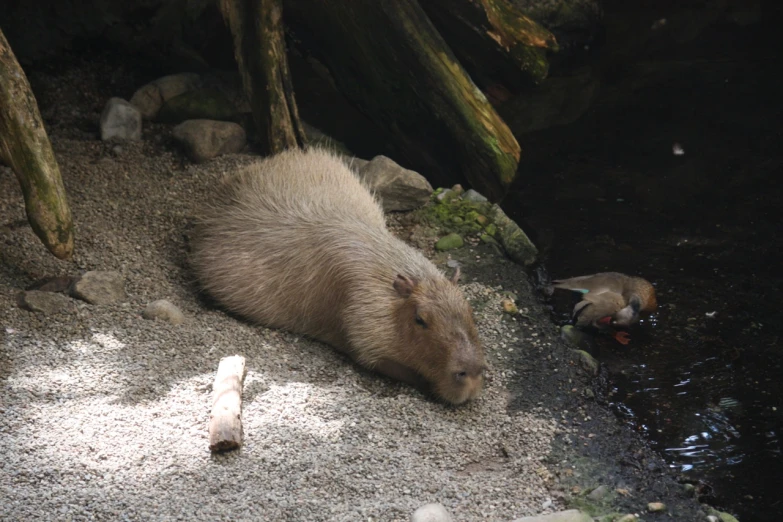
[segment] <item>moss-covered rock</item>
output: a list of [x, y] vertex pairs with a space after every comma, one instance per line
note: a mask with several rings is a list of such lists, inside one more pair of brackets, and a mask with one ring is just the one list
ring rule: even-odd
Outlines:
[[229, 99], [219, 91], [212, 89], [197, 89], [185, 92], [166, 101], [159, 111], [156, 119], [161, 122], [172, 123], [180, 123], [187, 120], [196, 119], [204, 119], [224, 121], [232, 121], [238, 118], [236, 109]]
[[488, 216], [498, 228], [498, 233], [497, 237], [511, 259], [520, 264], [527, 266], [535, 262], [538, 255], [538, 250], [521, 228], [512, 220], [508, 218], [498, 205], [492, 205], [489, 210]]
[[441, 238], [435, 245], [435, 249], [439, 251], [446, 251], [455, 249], [460, 248], [464, 245], [464, 240], [460, 235], [455, 233], [451, 233]]
[[728, 513], [719, 511], [711, 507], [708, 508], [708, 513], [713, 516], [717, 517], [721, 522], [739, 522], [737, 518], [732, 515]]

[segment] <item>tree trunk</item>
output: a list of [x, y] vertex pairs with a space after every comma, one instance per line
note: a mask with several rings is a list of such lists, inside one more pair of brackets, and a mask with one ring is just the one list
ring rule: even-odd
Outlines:
[[282, 0], [221, 0], [221, 10], [233, 36], [235, 56], [238, 63], [245, 91], [251, 105], [256, 131], [268, 154], [275, 154], [291, 147], [306, 145], [306, 137], [298, 115], [286, 53], [282, 17]]
[[410, 164], [424, 175], [439, 182], [463, 178], [493, 201], [501, 199], [515, 177], [520, 155], [520, 147], [510, 131], [463, 69], [416, 0], [354, 0], [339, 2], [324, 0], [286, 0], [286, 21], [313, 54], [327, 66], [341, 92], [358, 108], [383, 129]]
[[0, 158], [13, 169], [22, 188], [28, 220], [36, 234], [52, 254], [61, 259], [72, 259], [74, 246], [74, 236], [72, 219], [59, 169], [33, 94], [27, 79], [0, 28]]
[[496, 87], [497, 82], [515, 90], [540, 82], [547, 77], [549, 67], [546, 55], [547, 50], [557, 50], [557, 42], [550, 32], [522, 13], [507, 0], [419, 0], [421, 5], [472, 77], [483, 88]]

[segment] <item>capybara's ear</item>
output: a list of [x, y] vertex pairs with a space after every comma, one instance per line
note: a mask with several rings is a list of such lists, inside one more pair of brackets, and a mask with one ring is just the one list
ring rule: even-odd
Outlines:
[[417, 284], [415, 280], [403, 275], [398, 274], [393, 284], [394, 288], [400, 297], [406, 298], [410, 296]]
[[450, 281], [456, 285], [458, 281], [461, 274], [461, 271], [459, 266], [457, 266], [453, 275], [451, 276]]

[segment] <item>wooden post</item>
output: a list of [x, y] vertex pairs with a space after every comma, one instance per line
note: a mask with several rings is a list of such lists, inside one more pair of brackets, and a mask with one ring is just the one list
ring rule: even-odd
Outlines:
[[250, 102], [254, 121], [259, 138], [265, 141], [266, 153], [275, 154], [291, 147], [306, 145], [306, 136], [298, 114], [286, 52], [282, 16], [282, 0], [220, 0], [221, 10], [233, 36], [235, 57], [238, 62], [245, 92]]
[[557, 51], [558, 46], [554, 35], [518, 10], [513, 3], [507, 0], [419, 0], [421, 5], [446, 41], [477, 83], [483, 84], [482, 87], [492, 86], [494, 81], [518, 89], [538, 83], [547, 77], [549, 67], [546, 51]]
[[59, 169], [34, 96], [26, 76], [0, 28], [0, 159], [13, 169], [22, 189], [28, 220], [33, 230], [50, 252], [60, 259], [72, 259], [74, 245], [74, 236], [72, 219]]
[[223, 451], [238, 448], [242, 443], [241, 405], [243, 385], [245, 374], [245, 358], [237, 355], [223, 358], [220, 362], [213, 387], [213, 403], [209, 426], [209, 446], [211, 451]]
[[477, 190], [495, 202], [502, 198], [515, 177], [521, 151], [515, 137], [468, 75], [416, 0], [285, 0], [286, 21], [310, 52], [327, 66], [337, 86], [347, 99], [385, 131], [406, 161], [406, 167], [416, 169], [439, 185], [465, 179]]

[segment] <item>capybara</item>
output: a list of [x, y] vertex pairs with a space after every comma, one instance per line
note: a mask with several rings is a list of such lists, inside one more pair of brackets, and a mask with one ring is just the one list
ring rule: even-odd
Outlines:
[[362, 365], [411, 384], [425, 384], [437, 397], [456, 405], [472, 399], [481, 391], [485, 361], [470, 307], [456, 284], [458, 272], [449, 280], [424, 255], [389, 233], [380, 204], [341, 158], [321, 148], [289, 150], [265, 159], [225, 178], [216, 189], [213, 200], [199, 216], [191, 248], [191, 264], [204, 291], [227, 309], [258, 324], [303, 334], [322, 341], [346, 353]]

